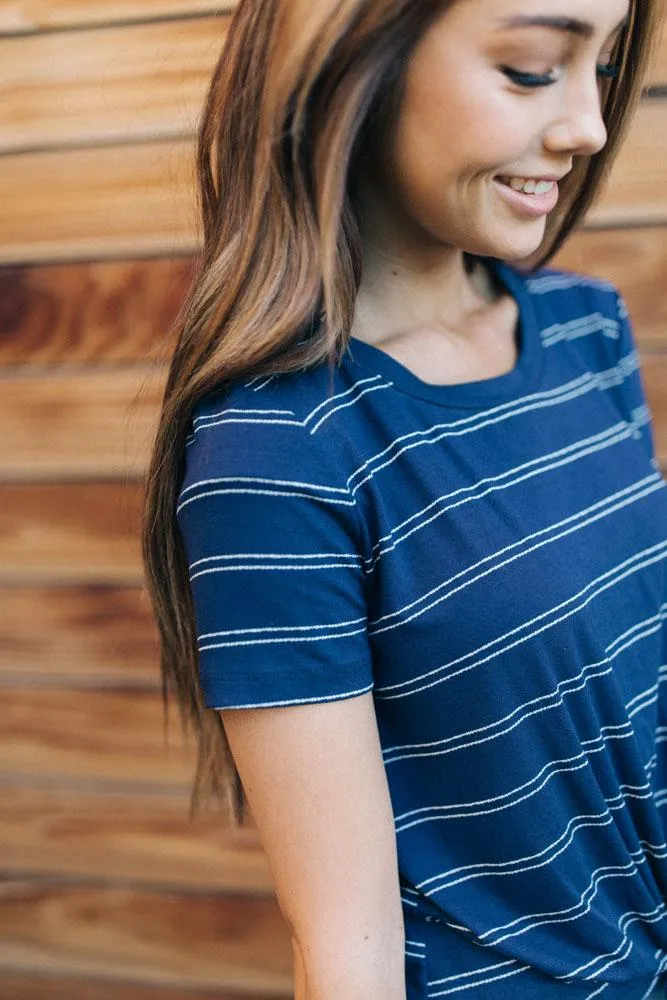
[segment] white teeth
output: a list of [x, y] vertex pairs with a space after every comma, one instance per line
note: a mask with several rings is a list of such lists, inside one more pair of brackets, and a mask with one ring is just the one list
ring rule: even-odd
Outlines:
[[551, 181], [537, 181], [530, 179], [516, 177], [502, 179], [514, 190], [519, 191], [523, 191], [524, 193], [540, 195], [549, 192], [553, 189], [555, 182]]

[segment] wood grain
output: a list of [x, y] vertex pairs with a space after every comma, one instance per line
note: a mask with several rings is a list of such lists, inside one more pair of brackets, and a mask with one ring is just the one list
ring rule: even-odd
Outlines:
[[[194, 135], [210, 79], [227, 34], [230, 15], [205, 17], [67, 32], [44, 32], [25, 37], [0, 37], [0, 64], [3, 68], [0, 90], [0, 153], [50, 149], [71, 145], [84, 145]], [[658, 60], [646, 84], [655, 88], [667, 82], [667, 58], [661, 46]]]
[[173, 348], [170, 332], [190, 283], [195, 257], [185, 256], [178, 258], [89, 262], [54, 266], [0, 267], [0, 365], [49, 365], [53, 363], [108, 363], [167, 360]]
[[130, 888], [116, 888], [13, 880], [0, 887], [0, 969], [14, 970], [18, 962], [32, 973], [72, 974], [182, 987], [204, 986], [288, 996], [292, 985], [290, 937], [275, 900], [197, 893], [180, 894]]
[[194, 177], [194, 141], [186, 139], [82, 149], [71, 149], [0, 157], [0, 263], [46, 262], [163, 255], [191, 252], [199, 243]]
[[161, 698], [158, 693], [134, 690], [37, 689], [5, 687], [2, 692], [3, 712], [0, 733], [0, 757], [3, 771], [13, 776], [13, 782], [21, 774], [24, 778], [49, 776], [49, 784], [98, 782], [98, 787], [174, 790], [184, 792], [189, 789], [194, 772], [194, 736], [183, 737], [174, 707], [169, 712], [169, 728], [165, 733]]
[[85, 684], [92, 687], [117, 686], [157, 690], [159, 685], [157, 633], [146, 592], [140, 587], [122, 588], [101, 584], [88, 586], [0, 588], [0, 677], [7, 682], [14, 676], [23, 684]]
[[225, 40], [229, 16], [214, 17], [69, 32], [42, 33], [26, 37], [0, 38], [0, 153], [50, 149], [71, 145], [82, 145], [194, 135], [212, 72]]
[[667, 193], [665, 164], [667, 155], [667, 100], [645, 101], [640, 105], [630, 133], [612, 169], [608, 187], [604, 189], [597, 203], [588, 214], [587, 226], [608, 227], [631, 223], [635, 226], [667, 222]]
[[[29, 366], [76, 363], [98, 365], [120, 362], [168, 360], [173, 346], [170, 332], [190, 281], [195, 258], [189, 256], [46, 266], [0, 267], [0, 366], [19, 366], [25, 375]], [[626, 297], [641, 346], [647, 348], [667, 347], [667, 296], [655, 293], [655, 289], [667, 288], [667, 227], [653, 226], [601, 232], [589, 229], [575, 233], [553, 261], [551, 265], [607, 278], [620, 286]]]
[[0, 798], [0, 842], [3, 848], [0, 869], [4, 877], [28, 877], [36, 879], [52, 875], [80, 880], [105, 880], [110, 884], [121, 882], [172, 889], [197, 889], [270, 895], [274, 893], [273, 881], [252, 818], [239, 830], [230, 829], [225, 816], [210, 809], [189, 820], [187, 796], [154, 792], [149, 796], [120, 791], [88, 791], [84, 789], [4, 786]]
[[269, 1000], [276, 994], [264, 993], [260, 995], [255, 993], [222, 991], [217, 987], [206, 988], [174, 988], [152, 984], [138, 984], [117, 979], [111, 981], [77, 976], [70, 973], [62, 976], [39, 976], [32, 973], [0, 973], [0, 1000]]
[[144, 20], [157, 21], [162, 18], [190, 16], [194, 13], [206, 14], [232, 10], [236, 5], [236, 0], [222, 0], [216, 3], [211, 0], [0, 0], [0, 33], [24, 33], [86, 25], [106, 25]]
[[[200, 246], [200, 228], [195, 186], [194, 139], [180, 139], [113, 146], [0, 156], [0, 263], [48, 262], [179, 254], [193, 251]], [[610, 181], [586, 220], [589, 228], [667, 224], [667, 188], [664, 164], [667, 160], [667, 101], [644, 101], [640, 107], [630, 135], [612, 171]]]
[[87, 479], [142, 476], [145, 472], [154, 438], [166, 377], [162, 365], [153, 369], [134, 368], [76, 373], [53, 372], [39, 376], [6, 378], [1, 381], [0, 404], [0, 480]]
[[115, 482], [106, 484], [92, 483], [73, 484], [1, 485], [0, 491], [0, 585], [30, 584], [34, 585], [71, 583], [141, 585], [144, 577], [140, 566], [139, 529], [143, 490], [138, 484]]

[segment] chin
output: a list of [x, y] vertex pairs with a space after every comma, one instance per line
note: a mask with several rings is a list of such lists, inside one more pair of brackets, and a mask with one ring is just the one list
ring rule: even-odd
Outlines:
[[545, 225], [543, 220], [535, 220], [538, 225], [532, 225], [529, 232], [517, 233], [515, 240], [507, 233], [497, 240], [484, 241], [488, 243], [488, 249], [481, 251], [487, 255], [509, 262], [520, 261], [537, 253], [543, 245], [545, 233]]

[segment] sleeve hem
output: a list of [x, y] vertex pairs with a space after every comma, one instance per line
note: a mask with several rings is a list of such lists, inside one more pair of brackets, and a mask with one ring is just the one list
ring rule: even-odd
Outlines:
[[[275, 707], [303, 704], [321, 703], [338, 700], [342, 700], [357, 696], [372, 690], [374, 686], [373, 682], [361, 688], [325, 695], [317, 695], [305, 697], [264, 701], [242, 702], [228, 701], [223, 704], [218, 703], [206, 706], [213, 710], [219, 710], [237, 708], [252, 708]], [[218, 702], [217, 697], [210, 700]]]

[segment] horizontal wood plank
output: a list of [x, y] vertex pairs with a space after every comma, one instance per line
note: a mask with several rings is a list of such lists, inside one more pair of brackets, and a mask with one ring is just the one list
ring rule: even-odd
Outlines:
[[199, 243], [194, 174], [194, 142], [189, 139], [34, 153], [0, 157], [0, 263], [45, 262], [180, 254], [197, 248]]
[[[195, 260], [192, 256], [183, 257], [94, 262], [48, 266], [0, 267], [0, 366], [20, 366], [26, 374], [29, 366], [76, 363], [96, 365], [119, 362], [168, 360], [174, 344], [169, 333], [187, 290]], [[667, 287], [667, 227], [652, 226], [600, 232], [593, 230], [577, 231], [553, 260], [552, 265], [613, 280], [625, 294], [639, 341], [643, 348], [667, 348], [667, 296], [654, 292]]]
[[234, 10], [237, 0], [221, 0], [217, 3], [210, 0], [0, 0], [0, 34], [9, 34], [77, 27], [85, 25], [107, 25], [145, 20], [157, 20], [161, 18], [190, 16], [194, 13], [207, 14]]
[[166, 377], [163, 366], [152, 369], [135, 368], [77, 373], [52, 372], [41, 376], [6, 378], [0, 381], [0, 424], [4, 432], [0, 437], [0, 480], [89, 479], [141, 476], [145, 472], [154, 438]]
[[157, 630], [152, 617], [147, 594], [141, 587], [125, 588], [101, 585], [65, 587], [0, 587], [0, 678], [7, 682], [13, 678], [20, 684], [84, 684], [94, 687], [115, 686], [157, 690], [159, 684]]
[[0, 267], [0, 365], [49, 365], [53, 363], [88, 364], [167, 360], [173, 348], [170, 332], [190, 283], [195, 257], [186, 257], [90, 262], [54, 266]]
[[73, 32], [37, 34], [29, 37], [0, 38], [0, 153], [60, 148], [69, 145], [84, 145], [194, 135], [213, 70], [225, 40], [229, 19], [228, 15]]
[[634, 226], [667, 223], [667, 167], [667, 100], [642, 101], [627, 139], [611, 171], [609, 183], [587, 216], [587, 226], [608, 227], [630, 223]]
[[199, 986], [289, 996], [292, 985], [291, 952], [288, 930], [275, 900], [189, 893], [153, 892], [135, 888], [115, 889], [101, 887], [35, 883], [15, 880], [0, 886], [0, 970], [14, 971], [19, 965], [33, 974], [92, 976], [185, 988]]
[[173, 703], [169, 715], [169, 729], [165, 732], [161, 697], [158, 693], [133, 690], [39, 689], [5, 687], [2, 692], [3, 724], [0, 733], [0, 767], [14, 778], [38, 778], [48, 776], [54, 788], [60, 784], [100, 782], [113, 789], [170, 789], [182, 792], [189, 788], [194, 774], [194, 736], [184, 738]]
[[141, 585], [144, 577], [140, 566], [139, 529], [143, 490], [138, 484], [117, 482], [105, 484], [94, 483], [76, 484], [0, 485], [0, 585], [30, 584], [34, 585], [71, 583]]
[[256, 993], [221, 991], [219, 987], [176, 988], [149, 984], [138, 984], [117, 979], [112, 980], [96, 979], [69, 974], [56, 976], [41, 976], [26, 972], [0, 973], [0, 999], [5, 1000], [272, 1000], [275, 994], [265, 992], [260, 995]]
[[[191, 138], [105, 147], [0, 156], [0, 263], [52, 262], [186, 253], [200, 247], [200, 227], [196, 202], [194, 148]], [[667, 188], [664, 164], [667, 160], [667, 101], [644, 101], [640, 107], [631, 132], [611, 174], [610, 182], [587, 217], [588, 228], [667, 224]]]
[[[39, 33], [26, 38], [0, 36], [0, 64], [3, 68], [0, 89], [0, 153], [136, 140], [181, 137], [194, 134], [213, 69], [224, 44], [230, 15], [218, 15], [207, 18], [146, 23], [73, 32]], [[660, 58], [647, 83], [654, 88], [667, 82], [667, 63], [661, 46]]]
[[0, 797], [0, 873], [5, 877], [49, 877], [132, 883], [174, 889], [186, 887], [248, 894], [273, 895], [273, 882], [256, 828], [249, 818], [239, 831], [230, 827], [225, 816], [210, 809], [188, 819], [189, 800], [184, 796], [154, 793], [149, 796], [123, 792], [5, 786]]

